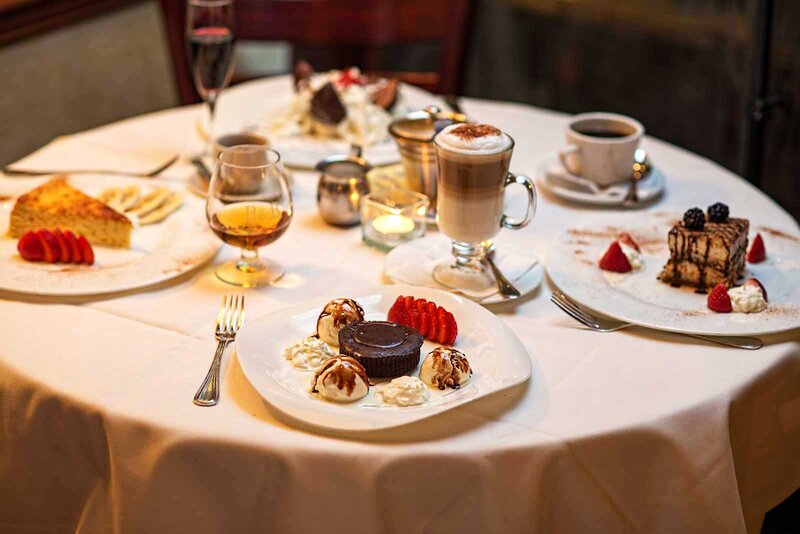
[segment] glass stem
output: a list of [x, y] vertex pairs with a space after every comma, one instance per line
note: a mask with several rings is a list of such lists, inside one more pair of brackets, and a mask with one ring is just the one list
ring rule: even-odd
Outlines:
[[259, 271], [261, 267], [259, 258], [258, 249], [248, 249], [242, 248], [240, 260], [237, 264], [237, 268], [241, 271], [247, 273], [251, 273]]
[[[208, 156], [213, 158], [214, 151], [215, 127], [215, 115], [218, 96], [218, 92], [212, 91], [206, 95], [206, 103], [208, 107], [209, 119], [207, 133], [207, 145], [206, 149]], [[212, 161], [212, 169], [216, 163]]]

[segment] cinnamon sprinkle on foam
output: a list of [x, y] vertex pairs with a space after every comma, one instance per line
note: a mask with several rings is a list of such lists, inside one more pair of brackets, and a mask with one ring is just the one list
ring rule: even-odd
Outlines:
[[450, 133], [463, 140], [468, 141], [479, 138], [489, 136], [501, 136], [501, 131], [495, 127], [487, 124], [474, 124], [464, 123], [452, 129]]

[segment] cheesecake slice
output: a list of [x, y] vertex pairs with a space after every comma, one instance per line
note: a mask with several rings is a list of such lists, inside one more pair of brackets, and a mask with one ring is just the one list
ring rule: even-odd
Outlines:
[[670, 258], [659, 277], [662, 281], [675, 286], [687, 285], [697, 288], [701, 293], [720, 283], [724, 283], [727, 287], [733, 286], [743, 273], [745, 266], [749, 220], [740, 218], [729, 218], [723, 222], [706, 221], [701, 230], [688, 229], [683, 221], [674, 225], [669, 232], [668, 239]]
[[111, 247], [126, 248], [130, 247], [130, 238], [133, 225], [129, 219], [100, 201], [70, 186], [65, 177], [57, 177], [19, 197], [11, 211], [9, 233], [13, 237], [19, 237], [29, 231], [35, 231], [43, 228], [69, 230], [75, 233], [84, 235], [92, 245], [103, 245]]

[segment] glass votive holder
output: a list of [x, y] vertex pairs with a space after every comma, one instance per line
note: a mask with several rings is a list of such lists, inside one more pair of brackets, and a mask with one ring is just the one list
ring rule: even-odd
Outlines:
[[363, 241], [370, 245], [387, 251], [401, 244], [424, 236], [426, 231], [426, 216], [429, 206], [429, 198], [423, 194], [399, 188], [384, 188], [364, 196], [361, 201], [361, 224]]

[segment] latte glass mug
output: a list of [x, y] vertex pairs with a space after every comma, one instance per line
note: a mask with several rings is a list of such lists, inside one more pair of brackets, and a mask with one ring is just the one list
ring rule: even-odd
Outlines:
[[[438, 161], [437, 194], [437, 222], [440, 231], [452, 240], [452, 252], [454, 259], [438, 265], [434, 270], [434, 279], [443, 285], [456, 289], [482, 291], [495, 286], [495, 281], [484, 265], [485, 247], [503, 228], [518, 230], [528, 225], [536, 210], [537, 196], [533, 181], [527, 176], [509, 173], [509, 166], [514, 146], [513, 139], [505, 134], [510, 142], [503, 148], [493, 153], [480, 152], [476, 153], [456, 151], [444, 146], [434, 138]], [[527, 204], [524, 217], [519, 220], [513, 220], [504, 213], [505, 188], [513, 184], [522, 185], [527, 195]]]

